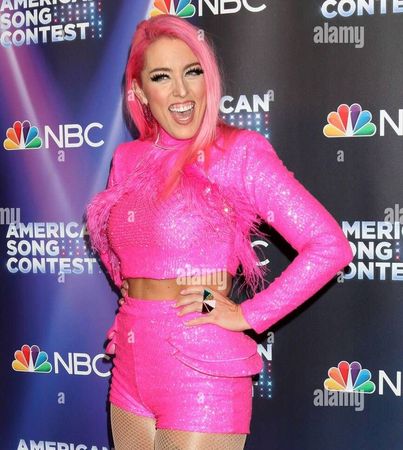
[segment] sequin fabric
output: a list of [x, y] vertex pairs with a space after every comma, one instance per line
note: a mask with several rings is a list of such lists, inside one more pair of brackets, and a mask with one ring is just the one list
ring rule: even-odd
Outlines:
[[313, 295], [336, 275], [335, 274], [349, 264], [353, 258], [353, 253], [350, 245], [341, 228], [335, 219], [315, 197], [295, 178], [294, 173], [288, 170], [271, 145], [262, 135], [253, 132], [252, 145], [245, 145], [242, 154], [242, 173], [241, 177], [247, 195], [258, 214], [262, 217], [287, 240], [298, 253], [292, 262], [268, 287], [242, 303], [241, 308], [246, 320], [257, 333], [261, 333], [285, 316]]
[[166, 201], [158, 205], [155, 195], [164, 176], [153, 176], [157, 173], [166, 175], [176, 151], [164, 150], [158, 149], [149, 149], [148, 160], [136, 174], [135, 187], [123, 195], [111, 209], [108, 221], [108, 237], [112, 250], [119, 256], [122, 278], [134, 277], [157, 278], [173, 278], [186, 275], [195, 269], [205, 273], [221, 270], [226, 270], [234, 276], [239, 263], [233, 251], [234, 233], [230, 226], [230, 206], [217, 191], [214, 182], [208, 178], [201, 167], [195, 164], [184, 168], [180, 185]]
[[[187, 267], [226, 270], [233, 275], [240, 263], [253, 289], [253, 296], [242, 303], [241, 308], [245, 319], [256, 332], [261, 333], [303, 303], [334, 277], [336, 273], [352, 261], [353, 254], [348, 241], [335, 219], [325, 208], [295, 177], [285, 166], [270, 143], [257, 131], [241, 130], [231, 147], [222, 154], [216, 151], [214, 161], [207, 174], [195, 165], [186, 169], [181, 187], [168, 202], [157, 208], [152, 200], [155, 189], [178, 150], [163, 150], [147, 142], [135, 141], [123, 144], [116, 149], [108, 188], [94, 200], [88, 209], [88, 229], [102, 260], [118, 287], [124, 277], [174, 278]], [[299, 253], [287, 268], [265, 289], [258, 291], [256, 281], [264, 279], [265, 267], [257, 265], [258, 260], [248, 240], [248, 230], [256, 231], [257, 219], [267, 222], [283, 236]], [[181, 142], [165, 132], [162, 136], [162, 144], [171, 146]]]
[[264, 281], [265, 267], [258, 265], [259, 260], [251, 245], [250, 234], [263, 235], [259, 229], [260, 221], [243, 191], [239, 187], [239, 180], [234, 174], [233, 162], [229, 155], [233, 149], [223, 147], [224, 140], [219, 136], [212, 150], [212, 165], [207, 169], [200, 161], [184, 166], [176, 191], [163, 203], [157, 202], [157, 194], [180, 151], [185, 150], [186, 140], [175, 139], [161, 128], [161, 138], [159, 143], [171, 149], [166, 150], [149, 141], [137, 140], [121, 144], [115, 151], [107, 189], [97, 194], [87, 207], [87, 225], [93, 249], [99, 253], [101, 259], [117, 286], [120, 287], [124, 278], [147, 277], [161, 279], [216, 273], [224, 270], [234, 275], [240, 265], [246, 282], [255, 291]]
[[252, 374], [260, 372], [263, 366], [262, 357], [258, 354], [256, 342], [241, 332], [234, 332], [213, 324], [206, 324], [202, 326], [188, 327], [184, 324], [184, 320], [200, 317], [200, 312], [187, 313], [185, 318], [176, 316], [176, 308], [170, 307], [176, 300], [147, 300], [126, 296], [108, 336], [114, 344], [108, 347], [110, 352], [115, 353], [109, 401], [122, 409], [138, 415], [156, 418], [156, 428], [215, 433], [249, 433], [252, 409]]

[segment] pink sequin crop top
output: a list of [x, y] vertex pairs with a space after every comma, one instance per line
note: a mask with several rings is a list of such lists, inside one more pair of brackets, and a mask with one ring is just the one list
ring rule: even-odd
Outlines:
[[[148, 161], [149, 172], [137, 174], [136, 188], [122, 195], [110, 211], [107, 234], [112, 249], [119, 257], [122, 278], [134, 278], [138, 277], [164, 279], [225, 270], [235, 276], [239, 262], [234, 250], [235, 232], [229, 225], [230, 205], [225, 204], [225, 198], [217, 196], [216, 187], [197, 165], [185, 167], [180, 189], [175, 190], [168, 200], [157, 206], [152, 197], [156, 190], [155, 181], [158, 186], [163, 179], [162, 170], [168, 166], [168, 160], [172, 158], [177, 150], [157, 149], [158, 161]], [[165, 135], [163, 142], [171, 142]], [[138, 179], [144, 174], [143, 180]], [[160, 156], [161, 152], [168, 153]]]
[[[178, 153], [189, 140], [178, 140], [160, 128], [159, 146], [150, 141], [133, 140], [119, 145], [114, 154], [107, 189], [97, 194], [86, 208], [87, 227], [93, 248], [98, 252], [103, 263], [117, 286], [121, 286], [123, 279], [140, 277], [162, 279], [225, 270], [234, 276], [240, 266], [248, 284], [253, 288], [254, 296], [241, 303], [241, 309], [246, 320], [256, 332], [261, 333], [311, 297], [354, 258], [349, 243], [337, 222], [318, 200], [303, 186], [285, 166], [269, 142], [257, 131], [239, 130], [232, 145], [224, 151], [217, 146], [212, 148], [210, 168], [206, 172], [203, 164], [198, 162], [185, 166], [179, 184], [170, 197], [160, 203], [156, 202], [155, 195]], [[256, 292], [259, 281], [264, 280], [265, 268], [258, 264], [259, 259], [251, 244], [250, 233], [260, 235], [259, 226], [260, 221], [266, 221], [284, 237], [298, 252], [297, 258], [267, 288]]]

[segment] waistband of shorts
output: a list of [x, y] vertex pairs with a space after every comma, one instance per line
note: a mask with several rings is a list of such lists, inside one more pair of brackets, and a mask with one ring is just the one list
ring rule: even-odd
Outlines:
[[[175, 299], [151, 300], [142, 298], [132, 297], [126, 294], [124, 303], [119, 308], [120, 313], [134, 316], [141, 319], [173, 320], [173, 323], [183, 322], [200, 316], [203, 313], [195, 311], [190, 312], [183, 316], [178, 316], [177, 313], [180, 309], [171, 307], [178, 301]], [[165, 327], [166, 323], [164, 323]]]
[[[124, 303], [119, 308], [119, 312], [122, 314], [127, 314], [141, 320], [143, 319], [148, 320], [150, 319], [155, 320], [161, 320], [174, 321], [171, 323], [177, 323], [186, 321], [200, 316], [203, 313], [195, 311], [190, 312], [183, 316], [178, 316], [177, 313], [180, 309], [171, 307], [176, 303], [176, 299], [151, 300], [142, 298], [132, 297], [127, 296], [126, 294]], [[167, 326], [166, 321], [163, 326]]]

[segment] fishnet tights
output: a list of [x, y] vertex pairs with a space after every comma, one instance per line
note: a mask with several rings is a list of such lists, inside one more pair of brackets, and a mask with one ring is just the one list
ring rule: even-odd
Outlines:
[[138, 416], [119, 408], [111, 403], [111, 424], [115, 450], [243, 450], [247, 434], [233, 434], [209, 433], [182, 431], [177, 430], [155, 429], [155, 420], [151, 418]]
[[157, 429], [155, 437], [155, 445], [154, 450], [243, 450], [246, 438], [246, 434], [233, 434], [211, 433], [194, 432], [174, 430]]
[[111, 403], [110, 416], [111, 414], [111, 426], [115, 450], [154, 450], [155, 425], [155, 421], [153, 418], [138, 416], [132, 413], [126, 411], [118, 407]]

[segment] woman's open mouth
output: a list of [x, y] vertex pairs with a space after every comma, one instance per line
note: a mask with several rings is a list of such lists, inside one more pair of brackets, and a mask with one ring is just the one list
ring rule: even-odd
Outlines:
[[177, 123], [181, 125], [185, 125], [189, 124], [192, 120], [194, 115], [195, 106], [195, 102], [191, 101], [189, 102], [174, 104], [168, 108], [174, 119]]

